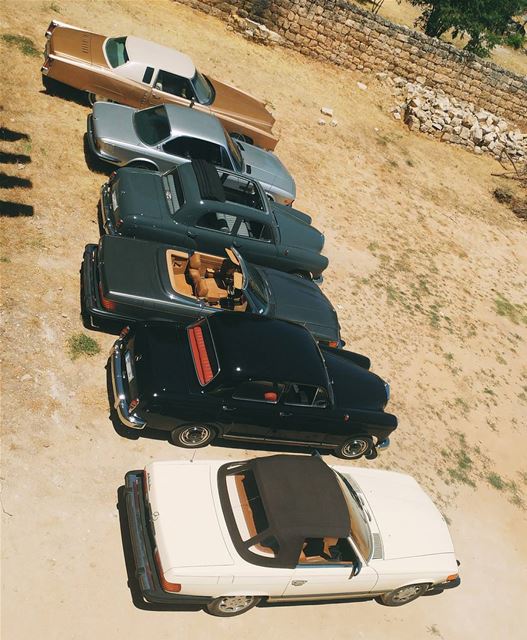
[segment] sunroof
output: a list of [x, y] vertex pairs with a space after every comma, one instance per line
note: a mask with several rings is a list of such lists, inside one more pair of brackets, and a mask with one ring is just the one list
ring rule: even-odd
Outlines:
[[208, 162], [203, 160], [192, 160], [192, 165], [197, 181], [201, 197], [205, 200], [212, 200], [220, 202], [226, 202], [226, 194], [216, 168]]

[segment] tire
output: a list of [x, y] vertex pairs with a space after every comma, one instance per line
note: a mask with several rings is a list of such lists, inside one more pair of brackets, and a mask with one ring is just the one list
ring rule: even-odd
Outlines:
[[215, 599], [206, 605], [205, 608], [206, 612], [213, 616], [224, 617], [231, 617], [239, 615], [246, 612], [256, 606], [261, 601], [261, 597], [257, 596], [223, 596]]
[[217, 435], [217, 431], [208, 425], [199, 423], [195, 423], [182, 426], [171, 431], [170, 437], [173, 444], [182, 448], [193, 449], [205, 447], [213, 441]]
[[403, 605], [413, 601], [422, 595], [427, 591], [429, 584], [414, 584], [412, 585], [408, 585], [401, 587], [379, 597], [379, 602], [384, 605], [394, 607]]
[[133, 162], [129, 163], [126, 167], [138, 169], [144, 169], [152, 171], [157, 171], [159, 170], [157, 166], [156, 165], [152, 163], [144, 162], [138, 161], [140, 162]]
[[334, 453], [338, 458], [349, 460], [358, 459], [364, 455], [369, 455], [373, 447], [373, 441], [371, 437], [367, 436], [357, 436], [346, 441], [335, 448]]

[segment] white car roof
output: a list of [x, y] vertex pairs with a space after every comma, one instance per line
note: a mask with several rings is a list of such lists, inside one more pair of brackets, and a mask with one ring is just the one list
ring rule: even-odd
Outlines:
[[194, 64], [189, 56], [168, 47], [133, 36], [127, 36], [126, 41], [126, 49], [128, 56], [131, 61], [140, 62], [157, 69], [161, 69], [179, 76], [191, 79], [194, 76], [196, 69]]

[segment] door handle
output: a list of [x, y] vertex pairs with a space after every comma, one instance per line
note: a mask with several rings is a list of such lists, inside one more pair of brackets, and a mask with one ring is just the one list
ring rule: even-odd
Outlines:
[[293, 580], [292, 582], [292, 586], [301, 586], [308, 582], [306, 581], [308, 580]]
[[188, 232], [187, 230], [187, 236], [191, 238], [196, 238], [196, 233], [193, 232], [189, 230]]
[[237, 410], [237, 408], [235, 407], [230, 407], [227, 405], [223, 405], [222, 408], [223, 411], [232, 412]]
[[279, 414], [280, 417], [290, 417], [294, 414], [293, 413], [289, 412], [282, 412], [282, 410]]

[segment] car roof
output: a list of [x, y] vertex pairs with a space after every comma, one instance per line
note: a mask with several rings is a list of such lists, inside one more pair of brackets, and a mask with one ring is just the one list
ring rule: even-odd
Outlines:
[[[219, 479], [232, 474], [244, 474], [247, 478], [247, 472], [252, 472], [257, 488], [256, 498], [260, 497], [268, 526], [254, 539], [274, 537], [278, 542], [278, 552], [275, 558], [268, 558], [251, 553], [248, 547], [254, 543], [253, 538], [244, 544], [236, 535], [233, 542], [244, 559], [257, 564], [286, 567], [293, 567], [297, 564], [305, 538], [322, 538], [326, 537], [345, 538], [349, 535], [351, 526], [347, 504], [334, 472], [319, 456], [305, 456], [281, 454], [253, 459], [243, 463], [230, 463], [220, 469]], [[233, 529], [232, 509], [224, 509], [229, 530]], [[220, 495], [222, 505], [226, 504], [225, 485], [220, 483]]]
[[215, 143], [223, 147], [226, 147], [226, 138], [224, 129], [217, 117], [198, 110], [193, 108], [183, 107], [173, 104], [164, 104], [165, 107], [171, 131], [173, 136], [189, 136]]
[[189, 56], [173, 49], [156, 43], [132, 36], [126, 36], [126, 49], [129, 59], [132, 61], [144, 63], [156, 69], [162, 69], [182, 77], [190, 79], [194, 76], [196, 69], [194, 64]]
[[214, 314], [207, 319], [219, 361], [221, 373], [217, 380], [235, 384], [249, 379], [279, 382], [290, 382], [319, 386], [329, 390], [329, 381], [325, 365], [316, 341], [307, 329], [299, 324], [252, 314], [229, 314]]

